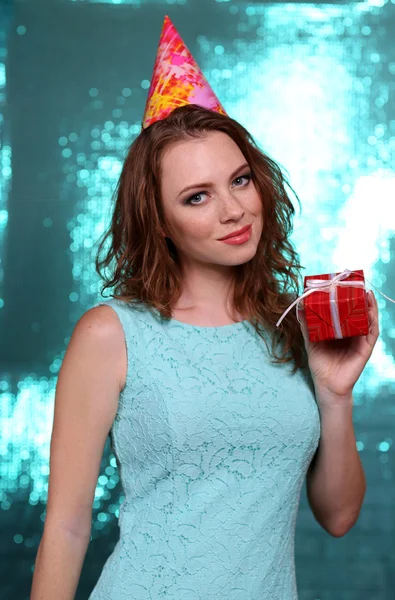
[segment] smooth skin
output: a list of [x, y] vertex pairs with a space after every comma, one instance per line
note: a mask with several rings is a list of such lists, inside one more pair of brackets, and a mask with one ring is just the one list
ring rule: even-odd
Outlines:
[[126, 354], [122, 328], [114, 311], [110, 307], [102, 306], [90, 310], [81, 318], [74, 331], [65, 355], [57, 383], [54, 419], [50, 452], [50, 472], [46, 521], [36, 560], [31, 596], [31, 600], [72, 600], [75, 595], [90, 537], [93, 500], [102, 456], [106, 439], [116, 414], [119, 394], [124, 384], [126, 371]]
[[[117, 411], [119, 394], [125, 384], [127, 365], [124, 335], [117, 316], [110, 307], [100, 306], [86, 312], [76, 326], [64, 359], [57, 384], [54, 422], [51, 443], [47, 514], [34, 572], [31, 600], [72, 600], [75, 595], [90, 537], [92, 506], [104, 445]], [[252, 180], [247, 176], [250, 171], [239, 148], [225, 133], [213, 132], [201, 138], [179, 142], [168, 149], [163, 158], [162, 200], [166, 222], [164, 234], [172, 239], [180, 255], [183, 277], [183, 292], [173, 312], [174, 319], [200, 326], [222, 326], [244, 319], [231, 307], [231, 267], [252, 260], [264, 227], [261, 202]], [[310, 505], [319, 523], [333, 536], [344, 535], [354, 523], [359, 513], [365, 489], [364, 475], [356, 448], [352, 420], [352, 389], [371, 353], [378, 335], [377, 304], [372, 296], [369, 302], [370, 335], [358, 341], [346, 340], [341, 344], [309, 345], [304, 323], [303, 328], [322, 424], [322, 436], [319, 449], [309, 471], [307, 481]], [[246, 244], [230, 246], [218, 239], [248, 224], [252, 224], [252, 235]]]
[[[243, 264], [254, 258], [263, 228], [262, 202], [251, 178], [251, 171], [241, 151], [232, 139], [222, 132], [211, 132], [201, 138], [192, 139], [172, 145], [163, 156], [162, 203], [167, 226], [164, 234], [171, 238], [178, 250], [183, 274], [183, 293], [172, 313], [175, 319], [199, 326], [220, 326], [244, 319], [242, 315], [235, 314], [230, 302], [230, 281], [233, 266]], [[231, 246], [218, 239], [249, 224], [252, 224], [252, 234], [247, 243]]]

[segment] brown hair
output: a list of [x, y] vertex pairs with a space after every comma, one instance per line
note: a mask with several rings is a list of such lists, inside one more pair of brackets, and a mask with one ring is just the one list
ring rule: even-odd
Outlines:
[[220, 131], [230, 136], [238, 146], [249, 164], [255, 186], [263, 202], [263, 233], [255, 255], [249, 262], [238, 266], [234, 269], [233, 304], [238, 313], [245, 314], [264, 340], [264, 331], [268, 332], [272, 341], [270, 351], [274, 362], [281, 363], [293, 361], [295, 370], [305, 365], [306, 356], [301, 331], [294, 312], [288, 315], [279, 330], [274, 326], [282, 313], [297, 295], [301, 265], [289, 238], [292, 228], [292, 218], [295, 212], [286, 190], [289, 185], [277, 164], [258, 148], [252, 137], [244, 127], [229, 117], [192, 105], [175, 109], [166, 119], [157, 122], [141, 132], [133, 142], [126, 157], [116, 192], [116, 200], [111, 223], [100, 244], [96, 261], [96, 269], [104, 281], [102, 291], [113, 287], [113, 297], [144, 304], [158, 311], [163, 318], [171, 318], [173, 307], [181, 295], [182, 285], [176, 249], [162, 233], [165, 223], [160, 199], [161, 181], [161, 158], [165, 149], [178, 141], [201, 136], [210, 131]]

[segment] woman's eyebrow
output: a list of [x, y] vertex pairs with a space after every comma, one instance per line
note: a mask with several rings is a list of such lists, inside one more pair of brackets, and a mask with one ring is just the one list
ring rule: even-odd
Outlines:
[[[178, 194], [177, 198], [183, 194], [184, 193], [192, 189], [208, 187], [212, 187], [214, 185], [210, 182], [201, 182], [203, 183], [194, 184], [187, 186]], [[236, 177], [240, 172], [246, 168], [250, 168], [249, 167], [248, 163], [244, 163], [241, 165], [231, 174], [230, 179], [232, 179]]]

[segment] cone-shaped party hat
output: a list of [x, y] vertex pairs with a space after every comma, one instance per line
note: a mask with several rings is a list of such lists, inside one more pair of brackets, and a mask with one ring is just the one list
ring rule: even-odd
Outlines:
[[166, 16], [164, 22], [145, 110], [142, 126], [146, 128], [155, 122], [166, 118], [175, 108], [189, 104], [195, 104], [222, 114], [226, 114], [218, 99], [168, 16]]

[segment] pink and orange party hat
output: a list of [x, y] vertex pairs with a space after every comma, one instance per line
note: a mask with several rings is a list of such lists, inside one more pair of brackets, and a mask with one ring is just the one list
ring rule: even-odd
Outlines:
[[191, 54], [168, 16], [166, 16], [164, 22], [161, 35], [143, 120], [142, 127], [146, 128], [155, 122], [166, 118], [175, 108], [189, 104], [195, 104], [222, 114], [226, 114], [223, 108]]

